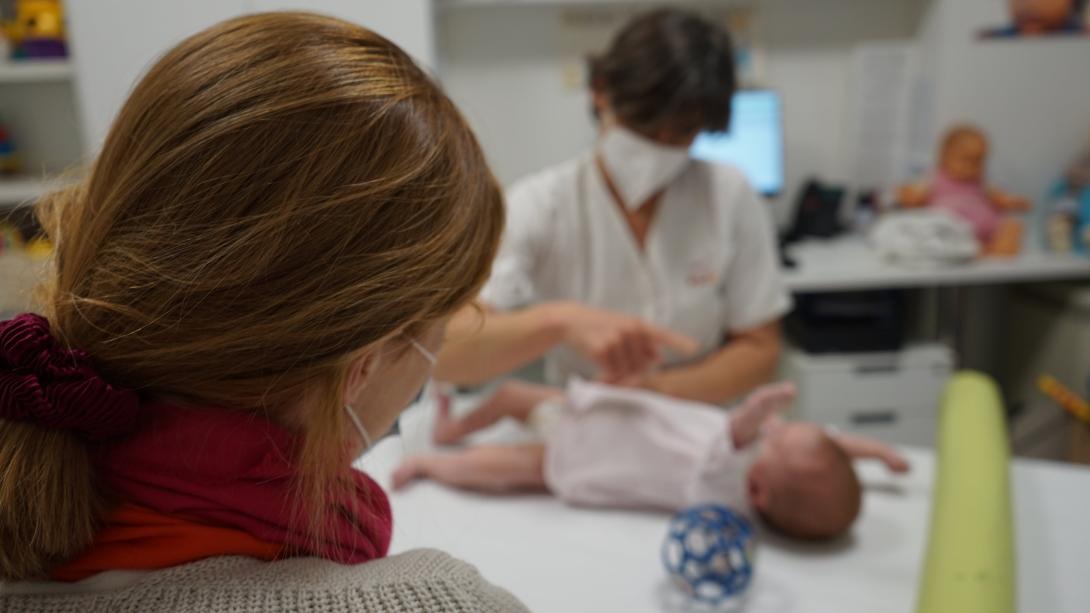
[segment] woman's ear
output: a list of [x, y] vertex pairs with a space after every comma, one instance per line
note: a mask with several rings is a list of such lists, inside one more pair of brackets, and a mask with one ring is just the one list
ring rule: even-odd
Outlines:
[[343, 400], [342, 404], [347, 405], [355, 404], [372, 377], [378, 361], [377, 352], [368, 350], [359, 354], [350, 362], [343, 392]]
[[619, 124], [610, 104], [608, 95], [603, 90], [592, 90], [591, 94], [592, 104], [595, 112], [595, 116], [598, 121], [600, 129], [605, 129]]

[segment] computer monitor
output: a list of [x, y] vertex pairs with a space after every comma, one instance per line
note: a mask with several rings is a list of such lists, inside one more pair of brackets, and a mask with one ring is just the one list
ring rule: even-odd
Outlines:
[[701, 133], [691, 146], [690, 153], [693, 158], [707, 161], [732, 164], [743, 172], [757, 191], [767, 196], [774, 196], [782, 191], [784, 182], [783, 121], [782, 102], [778, 93], [771, 90], [743, 90], [735, 93], [732, 103], [732, 116], [729, 131], [722, 133]]

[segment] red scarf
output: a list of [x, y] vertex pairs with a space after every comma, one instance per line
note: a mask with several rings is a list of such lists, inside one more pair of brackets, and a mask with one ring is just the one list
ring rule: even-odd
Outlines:
[[90, 548], [50, 572], [50, 577], [55, 580], [69, 582], [78, 581], [108, 570], [157, 570], [176, 566], [215, 556], [245, 556], [268, 561], [281, 558], [283, 551], [282, 545], [262, 541], [241, 530], [196, 522], [160, 513], [124, 502], [111, 511]]
[[123, 500], [165, 514], [242, 530], [259, 540], [284, 545], [287, 553], [321, 556], [342, 563], [360, 563], [385, 556], [391, 539], [392, 519], [390, 504], [381, 487], [366, 475], [348, 467], [357, 490], [354, 499], [333, 501], [327, 515], [329, 526], [322, 541], [315, 541], [310, 530], [310, 514], [296, 505], [293, 457], [296, 443], [294, 437], [284, 429], [253, 413], [218, 409], [185, 408], [159, 403], [143, 406], [148, 421], [138, 431], [121, 440], [104, 444], [96, 458], [103, 484]]
[[[392, 532], [391, 508], [384, 492], [370, 477], [344, 466], [355, 490], [327, 503], [327, 528], [318, 541], [310, 528], [315, 509], [302, 507], [294, 500], [296, 439], [287, 431], [256, 414], [236, 410], [183, 408], [163, 403], [143, 404], [135, 391], [114, 386], [99, 375], [88, 353], [56, 342], [46, 318], [28, 313], [0, 323], [0, 419], [34, 423], [42, 427], [75, 431], [96, 447], [96, 460], [103, 483], [126, 502], [153, 513], [109, 517], [104, 533], [121, 525], [125, 530], [95, 544], [120, 543], [126, 554], [139, 551], [149, 533], [129, 528], [163, 526], [163, 515], [182, 521], [243, 531], [262, 543], [279, 546], [278, 553], [316, 555], [344, 563], [360, 563], [386, 555]], [[237, 553], [254, 553], [254, 541], [247, 541]], [[203, 555], [232, 553], [218, 550]]]

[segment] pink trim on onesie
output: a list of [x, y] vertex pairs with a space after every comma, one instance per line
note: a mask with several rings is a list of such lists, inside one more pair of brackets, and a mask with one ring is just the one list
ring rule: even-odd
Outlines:
[[552, 493], [574, 505], [650, 508], [677, 510], [700, 503], [717, 502], [752, 517], [748, 499], [747, 474], [760, 444], [749, 445], [743, 452], [732, 447], [726, 410], [639, 390], [571, 380], [565, 400], [547, 402], [535, 409], [531, 422], [541, 427], [545, 442], [545, 481]]

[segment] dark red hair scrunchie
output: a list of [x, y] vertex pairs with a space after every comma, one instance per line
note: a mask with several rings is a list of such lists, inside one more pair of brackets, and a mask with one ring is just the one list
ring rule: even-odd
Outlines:
[[48, 428], [74, 430], [93, 440], [102, 440], [127, 433], [135, 427], [140, 415], [139, 397], [135, 392], [113, 386], [99, 376], [86, 352], [62, 347], [53, 337], [47, 319], [35, 314], [25, 314], [0, 323], [0, 418], [39, 424]]

